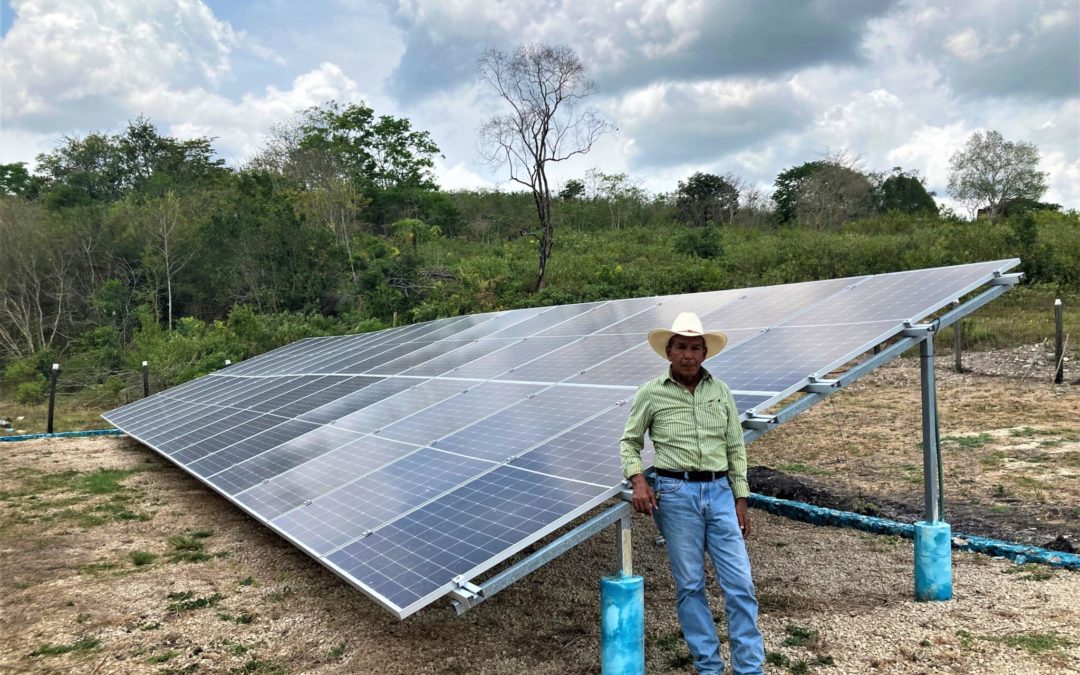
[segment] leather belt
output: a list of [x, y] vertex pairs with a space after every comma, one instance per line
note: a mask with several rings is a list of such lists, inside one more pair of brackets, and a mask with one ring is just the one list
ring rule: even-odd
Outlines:
[[656, 468], [655, 471], [657, 475], [669, 478], [678, 479], [693, 482], [705, 482], [722, 479], [726, 477], [727, 471], [682, 471], [659, 468]]

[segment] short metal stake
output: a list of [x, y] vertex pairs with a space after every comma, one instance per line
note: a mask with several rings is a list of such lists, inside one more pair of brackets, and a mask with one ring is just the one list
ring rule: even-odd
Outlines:
[[623, 575], [629, 576], [633, 574], [632, 565], [632, 527], [631, 516], [628, 514], [619, 520], [617, 524], [616, 537], [617, 565]]

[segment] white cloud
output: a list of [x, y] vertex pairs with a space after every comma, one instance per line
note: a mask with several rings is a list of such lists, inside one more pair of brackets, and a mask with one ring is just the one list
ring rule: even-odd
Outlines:
[[5, 92], [2, 113], [7, 119], [18, 119], [24, 116], [54, 112], [63, 104], [93, 96], [123, 96], [164, 82], [176, 86], [216, 86], [229, 75], [229, 54], [240, 39], [228, 24], [218, 21], [204, 4], [195, 0], [160, 2], [85, 0], [77, 3], [60, 0], [16, 0], [11, 4], [18, 18], [3, 39], [4, 64], [0, 69], [0, 84]]

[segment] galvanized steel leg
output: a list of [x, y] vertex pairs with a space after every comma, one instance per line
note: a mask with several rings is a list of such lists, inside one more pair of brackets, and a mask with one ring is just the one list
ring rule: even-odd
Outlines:
[[938, 480], [937, 415], [936, 390], [936, 381], [934, 369], [934, 350], [932, 334], [920, 343], [920, 362], [921, 380], [924, 472], [924, 521], [933, 523], [940, 520]]

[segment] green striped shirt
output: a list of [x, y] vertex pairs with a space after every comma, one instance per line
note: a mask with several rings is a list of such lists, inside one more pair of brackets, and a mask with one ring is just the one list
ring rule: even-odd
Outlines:
[[620, 444], [620, 453], [624, 474], [628, 478], [644, 470], [641, 458], [645, 432], [648, 432], [656, 451], [654, 463], [657, 468], [680, 470], [728, 471], [728, 479], [735, 497], [747, 497], [749, 493], [746, 477], [747, 461], [742, 429], [734, 399], [728, 386], [702, 368], [702, 376], [693, 393], [672, 378], [670, 371], [642, 385], [636, 393]]

